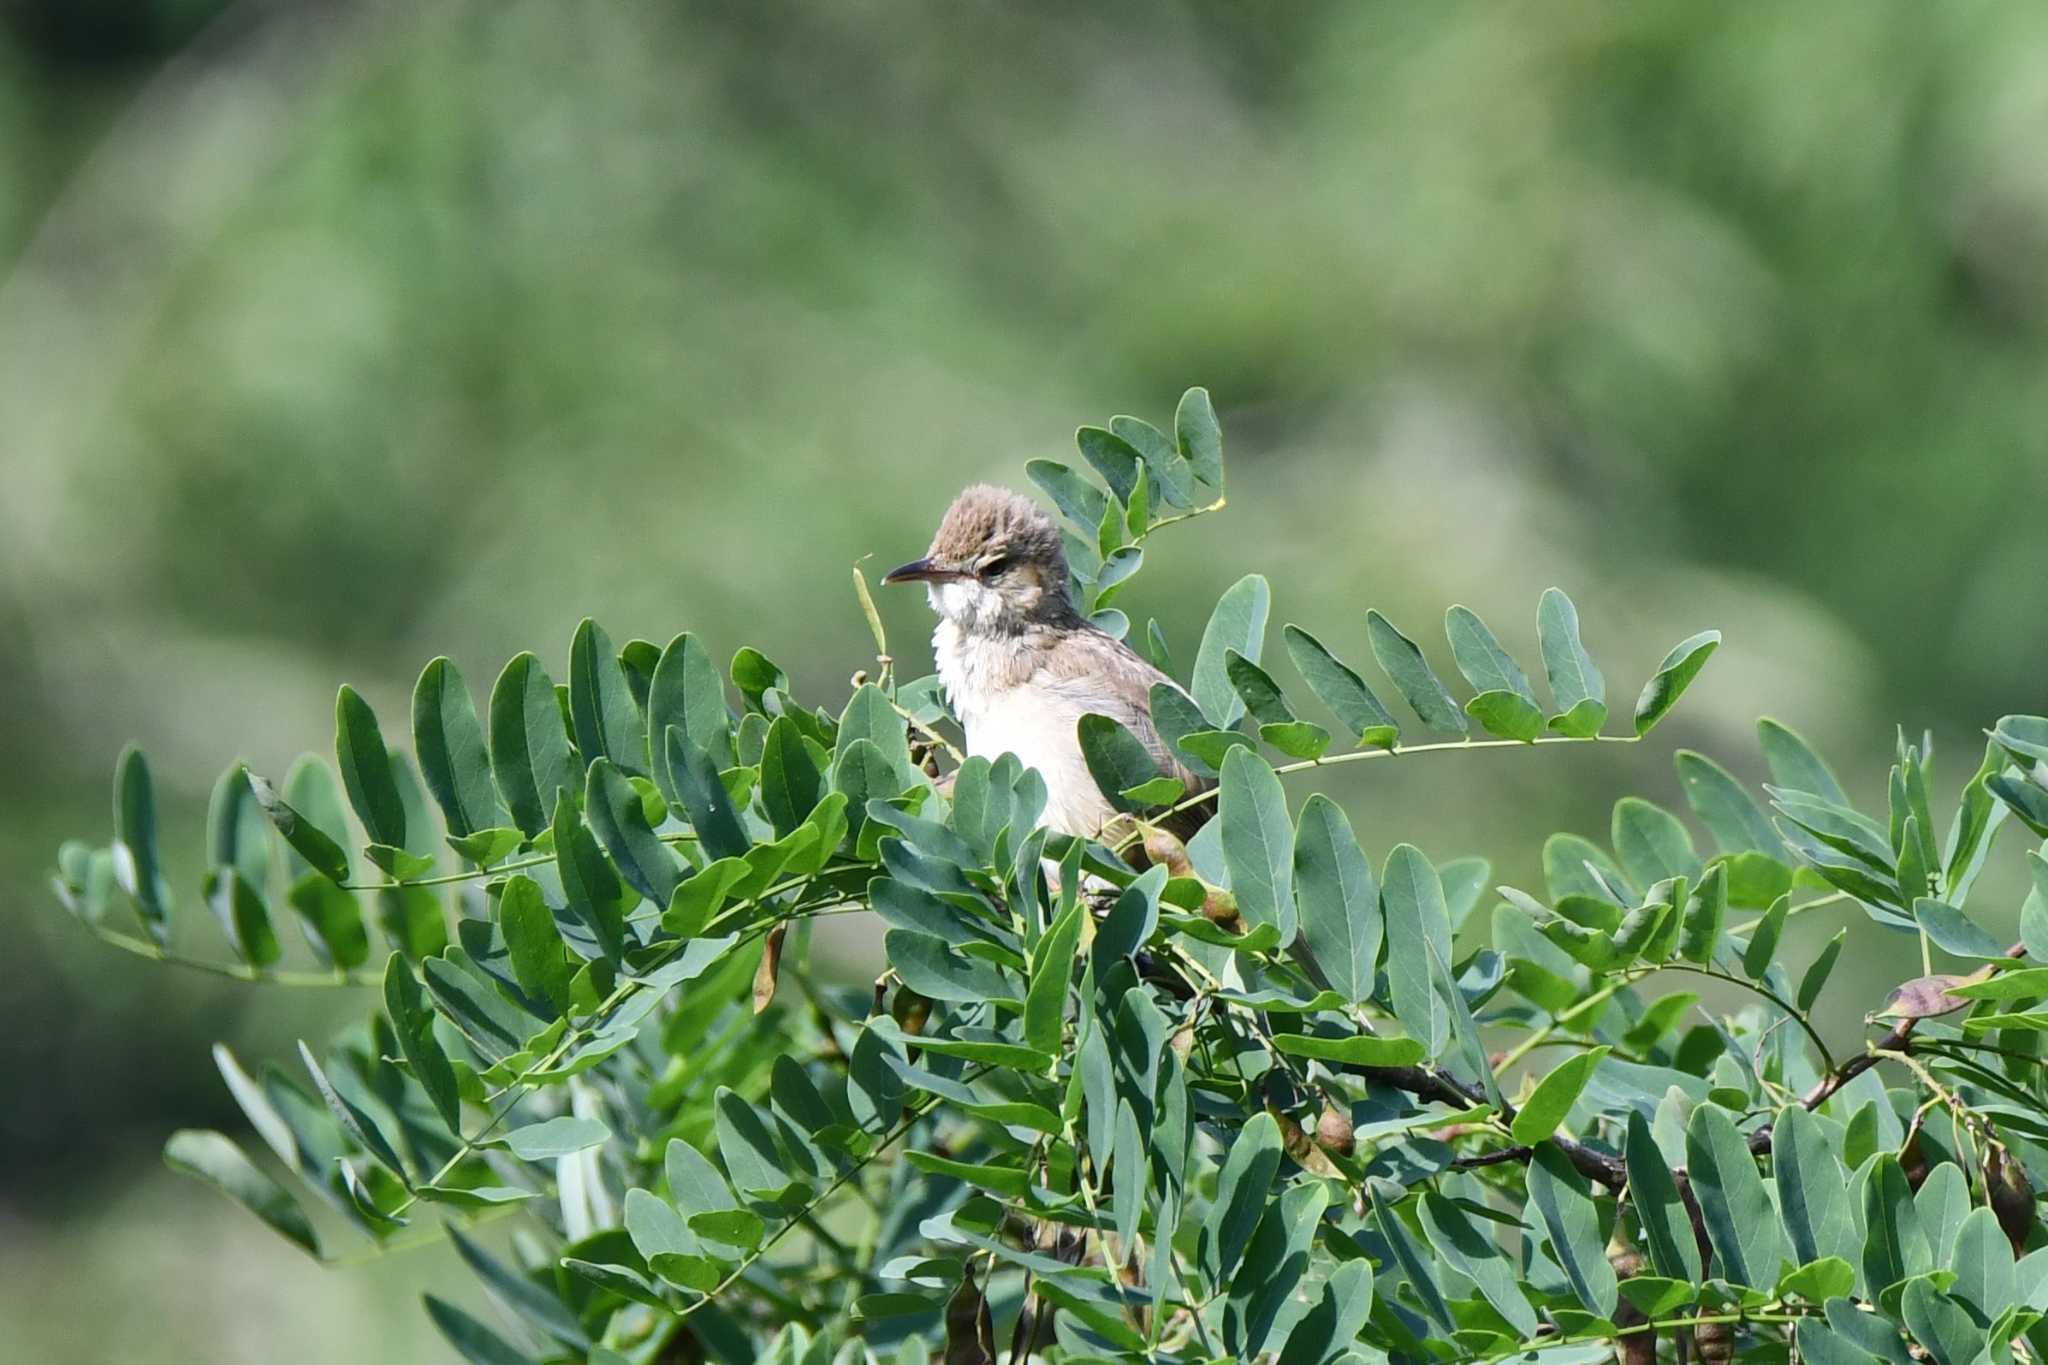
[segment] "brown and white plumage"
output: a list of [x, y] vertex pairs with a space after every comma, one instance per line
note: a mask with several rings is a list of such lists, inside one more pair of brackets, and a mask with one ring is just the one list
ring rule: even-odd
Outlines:
[[884, 582], [922, 581], [941, 620], [932, 638], [939, 679], [965, 728], [968, 754], [996, 758], [1008, 751], [1042, 775], [1048, 790], [1047, 825], [1062, 832], [1093, 837], [1116, 814], [1087, 769], [1078, 740], [1077, 723], [1085, 713], [1104, 714], [1118, 721], [1141, 740], [1163, 773], [1181, 779], [1190, 793], [1207, 787], [1163, 741], [1151, 719], [1149, 693], [1155, 683], [1179, 686], [1123, 643], [1089, 624], [1074, 607], [1068, 592], [1069, 573], [1059, 529], [1047, 514], [1028, 498], [991, 485], [975, 485], [963, 491], [946, 512], [926, 557], [891, 572]]

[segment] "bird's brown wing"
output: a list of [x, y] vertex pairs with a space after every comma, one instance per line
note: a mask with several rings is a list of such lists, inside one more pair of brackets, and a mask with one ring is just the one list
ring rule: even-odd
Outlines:
[[[1096, 630], [1076, 632], [1051, 652], [1043, 670], [1044, 682], [1086, 702], [1084, 709], [1112, 717], [1132, 732], [1143, 744], [1163, 774], [1183, 782], [1184, 800], [1208, 789], [1213, 783], [1195, 773], [1161, 736], [1151, 716], [1150, 692], [1158, 682], [1182, 691], [1181, 686], [1120, 641]], [[1159, 823], [1183, 839], [1191, 837], [1209, 817], [1214, 803], [1206, 803], [1178, 812]]]

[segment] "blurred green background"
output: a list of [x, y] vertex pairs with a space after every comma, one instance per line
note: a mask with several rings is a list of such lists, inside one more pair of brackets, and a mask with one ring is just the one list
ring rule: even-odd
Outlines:
[[[1567, 585], [1621, 706], [1672, 641], [1712, 624], [1729, 642], [1657, 743], [1358, 766], [1335, 781], [1372, 848], [1413, 837], [1436, 857], [1484, 851], [1502, 878], [1531, 885], [1543, 833], [1604, 833], [1608, 803], [1631, 789], [1676, 805], [1669, 749], [1688, 743], [1758, 777], [1750, 721], [1768, 711], [1803, 729], [1876, 801], [1895, 721], [1935, 731], [1951, 796], [1999, 713], [2048, 707], [2048, 7], [2010, 3], [1546, 4], [863, 5], [12, 0], [0, 8], [0, 909], [0, 1336], [17, 1360], [447, 1360], [415, 1305], [419, 1278], [475, 1307], [481, 1297], [439, 1258], [325, 1273], [157, 1160], [174, 1125], [238, 1125], [206, 1054], [216, 1037], [271, 1056], [371, 1005], [349, 992], [271, 992], [149, 965], [93, 943], [50, 903], [44, 879], [61, 836], [107, 837], [111, 763], [131, 737], [156, 759], [192, 948], [212, 951], [194, 868], [206, 785], [237, 755], [276, 776], [298, 750], [328, 748], [334, 685], [349, 680], [394, 721], [424, 660], [448, 652], [480, 688], [520, 648], [558, 665], [580, 616], [660, 642], [684, 627], [776, 657], [812, 700], [836, 704], [872, 651], [848, 575], [910, 558], [961, 483], [1021, 480], [1027, 458], [1071, 458], [1070, 429], [1127, 410], [1163, 423], [1186, 384], [1213, 389], [1232, 467], [1230, 511], [1165, 534], [1125, 608], [1160, 620], [1185, 661], [1216, 593], [1246, 570], [1272, 577], [1276, 611], [1359, 658], [1368, 604], [1433, 642], [1444, 605], [1467, 602], [1531, 659], [1536, 593]], [[1832, 1023], [1846, 1034], [1912, 950], [1857, 919]], [[926, 668], [923, 602], [890, 596], [883, 609], [908, 677]], [[2010, 848], [1981, 911], [2000, 930], [2013, 918]]]

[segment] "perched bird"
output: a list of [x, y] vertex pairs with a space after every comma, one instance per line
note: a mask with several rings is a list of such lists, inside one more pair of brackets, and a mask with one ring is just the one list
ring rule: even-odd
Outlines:
[[[1086, 622], [1069, 598], [1069, 571], [1059, 529], [1032, 500], [998, 487], [977, 484], [962, 491], [945, 514], [926, 556], [888, 572], [883, 583], [923, 582], [940, 621], [932, 637], [938, 676], [966, 732], [967, 753], [995, 759], [1008, 752], [1041, 774], [1048, 792], [1045, 824], [1060, 832], [1092, 838], [1117, 814], [1086, 767], [1076, 723], [1089, 712], [1113, 717], [1141, 740], [1163, 773], [1181, 780], [1190, 795], [1210, 785], [1189, 769], [1160, 736], [1151, 717], [1150, 692], [1156, 683], [1179, 686], [1121, 642]], [[1191, 833], [1200, 813], [1190, 810], [1175, 822]]]

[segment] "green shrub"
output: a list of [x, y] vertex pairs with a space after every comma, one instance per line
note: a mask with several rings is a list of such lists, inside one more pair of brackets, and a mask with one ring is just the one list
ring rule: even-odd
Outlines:
[[[1474, 613], [1451, 608], [1447, 641], [1473, 696], [1461, 704], [1410, 639], [1375, 611], [1364, 624], [1388, 697], [1300, 626], [1282, 630], [1299, 696], [1264, 654], [1270, 589], [1253, 575], [1226, 592], [1199, 648], [1186, 702], [1159, 722], [1211, 789], [1188, 793], [1111, 722], [1082, 724], [1091, 767], [1132, 821], [1091, 843], [1040, 828], [1044, 782], [1014, 760], [959, 759], [934, 681], [898, 682], [871, 606], [880, 670], [835, 711], [799, 704], [774, 662], [743, 648], [723, 679], [699, 639], [616, 644], [585, 621], [559, 687], [531, 654], [507, 665], [481, 714], [451, 662], [428, 664], [415, 693], [408, 756], [351, 689], [337, 701], [336, 770], [309, 755], [275, 785], [235, 765], [213, 792], [204, 895], [233, 959], [175, 954], [147, 761], [133, 749], [118, 764], [113, 844], [60, 851], [58, 895], [97, 936], [130, 951], [263, 984], [376, 988], [374, 1011], [295, 1074], [216, 1053], [223, 1078], [293, 1191], [222, 1133], [175, 1133], [165, 1154], [320, 1259], [354, 1239], [388, 1251], [447, 1235], [482, 1282], [478, 1303], [425, 1307], [469, 1361], [1216, 1359], [1465, 1361], [1699, 1358], [1843, 1362], [2043, 1359], [2048, 1260], [2027, 1170], [2048, 1167], [2048, 1100], [2040, 1058], [2048, 964], [2048, 863], [2035, 851], [2018, 946], [1991, 938], [1970, 892], [2002, 827], [2048, 834], [2048, 719], [2005, 717], [1937, 839], [1929, 742], [1898, 742], [1884, 813], [1858, 813], [1824, 761], [1788, 727], [1759, 722], [1772, 782], [1760, 800], [1707, 755], [1679, 751], [1676, 770], [1710, 854], [1678, 815], [1631, 796], [1614, 805], [1611, 848], [1565, 833], [1544, 844], [1542, 892], [1491, 886], [1484, 858], [1433, 864], [1410, 842], [1368, 857], [1339, 807], [1318, 793], [1292, 811], [1281, 778], [1358, 760], [1402, 765], [1441, 751], [1644, 740], [1720, 643], [1707, 631], [1670, 650], [1617, 733], [1569, 598], [1552, 588], [1537, 607], [1544, 696]], [[1087, 474], [1042, 460], [1027, 471], [1065, 516], [1079, 600], [1108, 631], [1152, 533], [1223, 506], [1221, 438], [1205, 392], [1190, 391], [1168, 434], [1129, 417], [1080, 433]], [[1779, 956], [1791, 917], [1857, 911], [1919, 941], [1925, 971], [1873, 1006], [1863, 1040], [1827, 1039], [1811, 1017], [1842, 954], [1842, 931], [1805, 965]], [[821, 983], [808, 962], [815, 922], [856, 912], [880, 917], [889, 968], [870, 990]], [[1214, 803], [1220, 813], [1183, 846], [1155, 821]], [[318, 968], [281, 967], [284, 917], [297, 918]], [[1138, 645], [1173, 671], [1156, 627]]]

